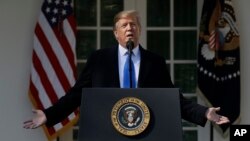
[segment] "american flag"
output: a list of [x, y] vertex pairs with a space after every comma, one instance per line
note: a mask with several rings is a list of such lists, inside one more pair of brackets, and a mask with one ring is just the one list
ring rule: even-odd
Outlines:
[[[42, 6], [40, 15], [37, 22], [35, 29], [33, 54], [32, 58], [31, 75], [30, 80], [29, 95], [32, 102], [36, 108], [42, 110], [47, 108], [51, 106], [71, 88], [75, 82], [76, 78], [76, 55], [75, 51], [76, 37], [76, 22], [74, 18], [71, 0], [45, 0]], [[60, 133], [71, 126], [77, 121], [78, 117], [78, 112], [76, 111], [65, 120], [57, 124], [51, 128], [45, 126], [43, 127], [48, 138], [50, 140], [54, 139]]]

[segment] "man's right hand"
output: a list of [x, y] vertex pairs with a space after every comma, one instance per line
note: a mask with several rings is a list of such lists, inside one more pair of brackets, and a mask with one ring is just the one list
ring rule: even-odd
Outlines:
[[28, 120], [23, 123], [24, 125], [23, 127], [27, 129], [34, 129], [38, 127], [39, 127], [44, 124], [47, 120], [45, 113], [41, 110], [32, 110], [33, 114], [34, 112], [34, 117], [32, 119]]

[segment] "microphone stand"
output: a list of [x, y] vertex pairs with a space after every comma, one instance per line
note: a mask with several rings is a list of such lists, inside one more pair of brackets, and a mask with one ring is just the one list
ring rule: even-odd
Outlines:
[[131, 89], [133, 85], [131, 84], [133, 83], [132, 80], [132, 57], [131, 59], [132, 55], [131, 57], [132, 53], [132, 49], [134, 48], [134, 44], [132, 40], [130, 38], [129, 40], [126, 44], [126, 46], [129, 52], [129, 73], [130, 83], [130, 87]]

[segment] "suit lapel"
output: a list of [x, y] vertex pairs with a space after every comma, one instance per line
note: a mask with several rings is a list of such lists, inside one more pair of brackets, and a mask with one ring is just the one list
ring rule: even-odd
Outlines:
[[149, 69], [151, 65], [151, 61], [148, 59], [147, 54], [145, 49], [143, 49], [140, 45], [139, 47], [141, 55], [141, 59], [139, 73], [138, 83], [138, 87], [143, 87], [143, 83], [149, 72]]
[[115, 65], [111, 65], [115, 67], [110, 69], [113, 69], [109, 71], [112, 72], [113, 72], [114, 77], [113, 84], [114, 87], [120, 87], [119, 74], [118, 59], [118, 46], [114, 46], [116, 47], [113, 47], [111, 53], [112, 61], [111, 63]]

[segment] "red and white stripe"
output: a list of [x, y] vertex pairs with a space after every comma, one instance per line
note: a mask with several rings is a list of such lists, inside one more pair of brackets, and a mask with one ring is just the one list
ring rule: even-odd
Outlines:
[[212, 30], [209, 37], [209, 40], [208, 45], [209, 43], [209, 48], [212, 50], [218, 50], [219, 46], [219, 34], [217, 30]]

